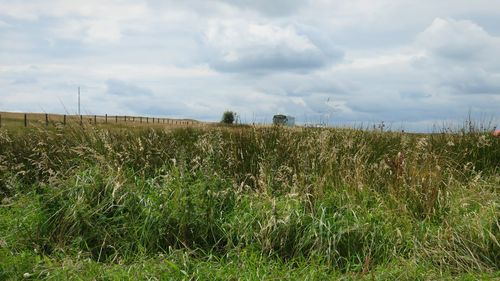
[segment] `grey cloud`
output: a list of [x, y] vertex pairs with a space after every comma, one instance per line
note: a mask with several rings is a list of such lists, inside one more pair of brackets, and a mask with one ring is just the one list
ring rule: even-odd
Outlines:
[[428, 98], [432, 97], [432, 95], [428, 93], [419, 92], [415, 91], [404, 91], [400, 93], [400, 97], [403, 99], [412, 99], [417, 100], [421, 99]]
[[304, 79], [300, 80], [300, 85], [286, 92], [289, 96], [293, 96], [297, 97], [306, 96], [314, 94], [323, 94], [331, 98], [336, 97], [348, 96], [353, 89], [350, 85], [345, 85], [349, 83], [347, 81], [345, 84], [338, 81], [336, 81], [331, 78], [328, 80], [324, 78], [320, 77], [313, 76], [312, 79]]
[[18, 77], [14, 79], [11, 83], [11, 84], [15, 85], [24, 84], [33, 84], [38, 82], [38, 80], [34, 77], [26, 76], [24, 77]]
[[299, 11], [300, 8], [307, 4], [308, 1], [304, 0], [271, 0], [273, 1], [265, 0], [185, 0], [181, 1], [171, 0], [147, 0], [153, 9], [162, 8], [162, 9], [175, 7], [177, 8], [182, 7], [198, 13], [205, 16], [212, 16], [216, 15], [229, 6], [243, 12], [248, 11], [256, 12], [263, 16], [270, 17], [284, 17], [289, 16]]
[[453, 69], [444, 70], [436, 84], [442, 87], [444, 87], [456, 94], [485, 94], [500, 95], [500, 72], [486, 71], [480, 67], [456, 67]]
[[297, 11], [307, 1], [301, 0], [245, 0], [222, 0], [222, 1], [239, 8], [246, 9], [251, 9], [259, 12], [265, 15], [270, 16], [287, 16]]
[[185, 113], [188, 112], [186, 105], [182, 103], [169, 101], [165, 102], [162, 101], [159, 105], [154, 105], [146, 104], [137, 106], [137, 103], [130, 103], [126, 104], [129, 108], [142, 115], [156, 116], [161, 117], [184, 117], [189, 116]]
[[497, 80], [490, 80], [485, 77], [479, 77], [475, 78], [454, 81], [453, 83], [448, 83], [449, 86], [456, 90], [457, 93], [466, 94], [487, 94], [500, 95], [500, 82]]
[[148, 97], [153, 95], [153, 91], [149, 89], [140, 87], [133, 84], [118, 80], [114, 79], [111, 79], [106, 82], [107, 90], [106, 89], [107, 94], [115, 96], [130, 97]]
[[443, 112], [445, 112], [447, 116], [455, 116], [462, 108], [458, 108], [451, 104], [444, 106], [441, 104], [435, 104], [427, 102], [415, 102], [417, 101], [405, 102], [394, 98], [393, 97], [389, 103], [387, 98], [380, 97], [378, 101], [374, 100], [356, 99], [348, 101], [348, 106], [357, 113], [357, 116], [361, 115], [364, 116], [365, 120], [381, 120], [389, 122], [426, 120], [433, 119], [438, 120], [443, 117]]
[[243, 56], [236, 62], [230, 62], [219, 59], [210, 60], [210, 66], [219, 71], [226, 72], [240, 72], [252, 74], [263, 74], [272, 71], [285, 71], [306, 72], [309, 70], [319, 68], [325, 66], [327, 59], [321, 53], [313, 52], [306, 52], [300, 53], [284, 49], [276, 49], [272, 50], [260, 50], [256, 52], [248, 53]]

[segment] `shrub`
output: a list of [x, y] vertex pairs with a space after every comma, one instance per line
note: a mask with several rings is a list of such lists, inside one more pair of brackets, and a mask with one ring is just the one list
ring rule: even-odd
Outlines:
[[222, 118], [221, 123], [226, 124], [233, 124], [234, 120], [235, 122], [235, 117], [236, 113], [232, 111], [225, 111], [223, 114]]

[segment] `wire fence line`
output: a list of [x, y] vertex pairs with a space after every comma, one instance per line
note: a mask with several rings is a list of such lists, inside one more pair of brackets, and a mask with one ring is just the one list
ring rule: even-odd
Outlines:
[[43, 124], [46, 126], [55, 125], [68, 125], [69, 123], [73, 124], [88, 125], [111, 124], [142, 124], [146, 125], [150, 124], [157, 125], [163, 124], [168, 125], [192, 125], [200, 123], [200, 122], [194, 120], [178, 119], [144, 116], [114, 115], [76, 115], [37, 113], [0, 113], [0, 127], [4, 126], [8, 123], [21, 123], [23, 127], [27, 127], [34, 123], [38, 125]]

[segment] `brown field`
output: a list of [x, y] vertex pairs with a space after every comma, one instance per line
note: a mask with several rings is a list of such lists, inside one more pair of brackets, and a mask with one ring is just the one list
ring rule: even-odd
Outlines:
[[7, 128], [11, 128], [41, 126], [81, 125], [115, 126], [148, 127], [167, 127], [203, 126], [211, 124], [191, 119], [179, 119], [139, 116], [111, 115], [105, 116], [107, 115], [70, 115], [43, 113], [30, 113], [8, 112], [0, 112], [0, 127]]

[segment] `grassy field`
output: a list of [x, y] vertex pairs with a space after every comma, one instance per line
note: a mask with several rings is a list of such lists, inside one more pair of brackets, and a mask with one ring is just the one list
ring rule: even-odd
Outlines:
[[468, 127], [460, 131], [430, 134], [414, 134], [344, 129], [258, 127], [190, 127], [176, 128], [85, 126], [40, 126], [13, 130], [7, 127], [0, 130], [0, 280], [36, 279], [53, 280], [307, 280], [454, 280], [500, 279], [500, 139]]
[[[129, 128], [132, 127], [152, 127], [161, 128], [170, 127], [203, 126], [207, 124], [191, 119], [182, 119], [162, 118], [154, 117], [114, 115], [107, 116], [105, 115], [81, 115], [83, 116], [73, 115], [34, 113], [0, 112], [0, 128], [9, 129], [18, 129], [26, 127], [46, 127], [67, 126], [90, 125], [108, 128], [125, 127]], [[26, 116], [26, 125], [25, 122], [25, 114]]]

